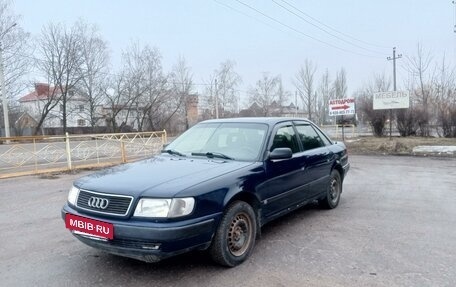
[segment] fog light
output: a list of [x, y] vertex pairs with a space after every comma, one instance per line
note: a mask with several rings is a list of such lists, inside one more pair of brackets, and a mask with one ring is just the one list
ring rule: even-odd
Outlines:
[[146, 244], [142, 245], [142, 249], [153, 250], [157, 250], [159, 249], [161, 244], [159, 243], [148, 243], [150, 244]]

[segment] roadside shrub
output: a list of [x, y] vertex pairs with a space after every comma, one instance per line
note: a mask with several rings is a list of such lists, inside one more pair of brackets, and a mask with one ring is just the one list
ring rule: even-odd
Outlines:
[[417, 135], [424, 137], [428, 137], [431, 136], [430, 120], [430, 116], [428, 111], [424, 110], [420, 110], [418, 111], [417, 112], [417, 122], [419, 129], [418, 127]]
[[388, 118], [389, 112], [388, 110], [373, 110], [373, 102], [372, 97], [365, 96], [358, 99], [357, 104], [359, 109], [364, 116], [364, 117], [368, 122], [372, 128], [373, 134], [375, 136], [380, 137], [384, 135], [385, 127]]
[[414, 135], [416, 135], [419, 128], [419, 122], [418, 118], [420, 117], [419, 112], [417, 109], [411, 108], [407, 109], [400, 109], [396, 111], [396, 118], [397, 128], [399, 132], [400, 136], [404, 137]]
[[441, 107], [439, 111], [439, 121], [443, 132], [443, 136], [446, 137], [456, 137], [456, 104], [449, 104]]

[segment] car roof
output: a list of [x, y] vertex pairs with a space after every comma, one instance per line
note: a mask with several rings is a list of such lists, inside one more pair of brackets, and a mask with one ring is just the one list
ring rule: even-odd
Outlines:
[[242, 117], [238, 118], [233, 118], [215, 119], [207, 120], [200, 123], [261, 123], [271, 125], [271, 126], [281, 122], [290, 121], [303, 121], [310, 122], [308, 119], [304, 118], [279, 117], [278, 117]]

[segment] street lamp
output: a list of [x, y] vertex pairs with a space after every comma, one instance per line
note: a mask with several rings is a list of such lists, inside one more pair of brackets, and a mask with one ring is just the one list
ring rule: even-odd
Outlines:
[[11, 29], [17, 25], [17, 23], [13, 23], [10, 27], [9, 26], [1, 36], [0, 41], [0, 91], [2, 95], [3, 115], [4, 119], [5, 133], [5, 137], [10, 137], [10, 127], [9, 122], [8, 105], [8, 101], [6, 95], [4, 84], [5, 83], [4, 76], [3, 58], [2, 51], [3, 53], [2, 43], [4, 35]]

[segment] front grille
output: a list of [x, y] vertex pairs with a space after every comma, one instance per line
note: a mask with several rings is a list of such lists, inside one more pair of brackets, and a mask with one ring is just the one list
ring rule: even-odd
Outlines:
[[109, 245], [127, 248], [138, 249], [158, 249], [158, 247], [162, 244], [148, 241], [135, 240], [119, 239], [115, 239], [113, 240], [109, 240], [104, 244], [109, 244]]
[[74, 234], [74, 235], [86, 242], [84, 239], [95, 240], [96, 240], [97, 244], [100, 244], [108, 246], [113, 246], [125, 248], [144, 250], [156, 250], [160, 248], [161, 244], [161, 243], [147, 241], [145, 240], [122, 239], [120, 239], [116, 238], [112, 240], [99, 240], [95, 239], [92, 237], [75, 233]]
[[[99, 213], [106, 214], [122, 216], [127, 215], [134, 197], [129, 196], [117, 195], [100, 193], [83, 190], [80, 190], [77, 201], [77, 207]], [[94, 197], [109, 200], [109, 204], [105, 209], [89, 206], [89, 198]]]

